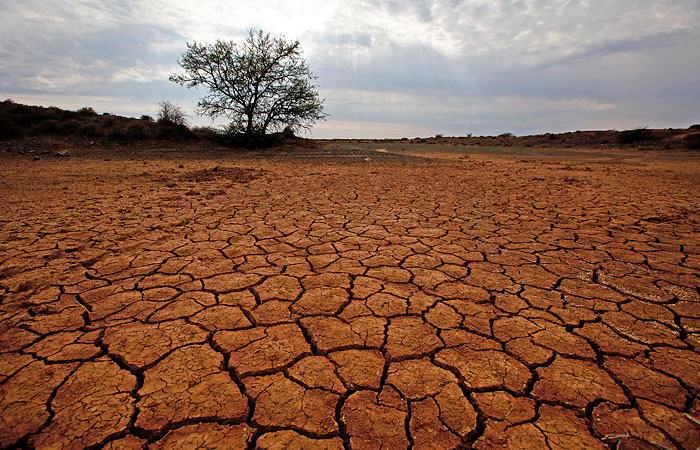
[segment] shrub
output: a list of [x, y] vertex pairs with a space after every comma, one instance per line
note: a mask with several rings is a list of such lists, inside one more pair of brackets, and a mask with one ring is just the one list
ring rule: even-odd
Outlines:
[[281, 133], [282, 137], [285, 138], [294, 138], [296, 137], [295, 130], [292, 126], [285, 126]]
[[218, 132], [218, 140], [224, 145], [236, 147], [261, 148], [271, 147], [280, 144], [285, 137], [283, 133], [263, 134], [259, 132], [251, 134], [247, 134], [244, 129], [243, 131], [234, 121]]
[[185, 113], [180, 106], [171, 103], [167, 101], [159, 102], [158, 121], [160, 123], [178, 125], [186, 125]]
[[72, 119], [77, 117], [79, 115], [75, 112], [69, 111], [60, 109], [60, 108], [53, 106], [49, 106], [44, 112], [43, 116], [48, 119], [51, 119], [61, 121]]
[[617, 142], [623, 144], [627, 144], [651, 140], [655, 138], [654, 132], [645, 127], [633, 129], [618, 132], [617, 137]]
[[107, 134], [107, 138], [111, 140], [119, 141], [123, 141], [126, 140], [127, 136], [124, 130], [117, 128], [112, 128]]
[[196, 127], [191, 130], [195, 135], [201, 139], [210, 140], [218, 140], [220, 137], [220, 132], [212, 127], [203, 126], [201, 127]]
[[79, 115], [84, 116], [96, 116], [97, 112], [91, 107], [86, 107], [88, 106], [80, 108], [76, 111]]
[[132, 123], [127, 126], [125, 133], [125, 139], [129, 141], [136, 141], [146, 139], [148, 136], [147, 128], [143, 124], [139, 123]]
[[147, 122], [154, 122], [154, 118], [149, 115], [141, 115], [140, 120]]
[[435, 136], [435, 138], [442, 138], [444, 137], [443, 134], [439, 133], [438, 132]]
[[13, 119], [8, 118], [0, 117], [0, 140], [13, 139], [11, 138], [20, 137], [23, 133], [23, 129], [12, 120]]
[[700, 124], [694, 124], [689, 127], [689, 129], [691, 129], [695, 130], [700, 129]]
[[75, 134], [79, 130], [80, 126], [80, 121], [73, 119], [68, 119], [70, 120], [61, 121], [57, 123], [56, 128], [56, 132], [60, 134], [67, 135]]
[[697, 134], [691, 134], [687, 136], [686, 135], [685, 141], [688, 147], [692, 149], [700, 149], [700, 133], [695, 133]]
[[95, 123], [85, 123], [80, 126], [78, 130], [78, 134], [89, 137], [93, 138], [103, 136], [103, 134]]
[[503, 133], [499, 135], [497, 136], [499, 137], [512, 137], [514, 136], [513, 133], [509, 132], [505, 132], [507, 133]]
[[58, 128], [59, 121], [54, 119], [46, 119], [48, 120], [43, 120], [37, 123], [33, 128], [35, 130], [39, 133], [43, 133], [52, 134], [57, 132]]
[[195, 137], [194, 133], [184, 124], [177, 124], [170, 122], [159, 120], [155, 132], [158, 137], [174, 141], [178, 141], [189, 140]]

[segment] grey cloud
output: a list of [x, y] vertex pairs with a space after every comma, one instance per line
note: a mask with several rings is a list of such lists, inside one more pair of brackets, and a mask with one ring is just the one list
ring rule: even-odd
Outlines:
[[[406, 123], [445, 133], [552, 130], [654, 124], [653, 115], [671, 126], [681, 121], [700, 121], [700, 62], [693, 58], [700, 35], [700, 0], [620, 0], [615, 2], [567, 0], [365, 0], [358, 2], [327, 1], [331, 11], [323, 22], [293, 24], [292, 30], [272, 28], [263, 16], [224, 25], [222, 20], [206, 21], [221, 15], [220, 4], [206, 1], [196, 8], [181, 0], [164, 3], [154, 0], [146, 7], [137, 1], [55, 0], [49, 2], [0, 0], [4, 29], [0, 29], [0, 95], [92, 96], [114, 99], [114, 112], [119, 112], [119, 101], [131, 108], [168, 99], [187, 106], [195, 103], [200, 92], [185, 90], [167, 81], [168, 70], [173, 70], [186, 42], [204, 34], [230, 38], [232, 31], [257, 26], [274, 33], [286, 33], [289, 38], [300, 38], [322, 94], [326, 96], [331, 121]], [[229, 5], [232, 11], [252, 10], [255, 6], [238, 0]]]
[[686, 30], [678, 30], [670, 32], [649, 34], [613, 40], [609, 39], [605, 39], [585, 45], [581, 48], [576, 50], [571, 54], [548, 62], [537, 67], [539, 69], [544, 69], [560, 65], [569, 64], [576, 61], [588, 58], [602, 56], [631, 52], [648, 52], [653, 50], [672, 46], [689, 37], [690, 32]]
[[[31, 81], [39, 76], [62, 85], [66, 92], [88, 92], [105, 86], [97, 87], [102, 83], [108, 83], [115, 73], [140, 65], [151, 66], [162, 64], [174, 64], [178, 55], [159, 52], [153, 47], [160, 43], [185, 40], [177, 31], [148, 23], [127, 19], [129, 8], [122, 4], [114, 4], [112, 10], [101, 12], [107, 15], [111, 14], [119, 19], [106, 24], [90, 23], [88, 13], [95, 12], [88, 8], [81, 15], [76, 11], [51, 11], [56, 14], [64, 13], [62, 20], [51, 17], [57, 24], [51, 29], [45, 29], [45, 20], [40, 17], [23, 20], [23, 26], [2, 32], [3, 43], [0, 53], [4, 61], [12, 61], [12, 65], [0, 82], [0, 89], [10, 89], [25, 85], [28, 90], [36, 89], [36, 83]], [[71, 86], [70, 79], [75, 79], [76, 83]], [[13, 19], [21, 21], [21, 16]], [[21, 14], [21, 10], [14, 13]]]
[[434, 19], [431, 6], [436, 3], [434, 2], [422, 0], [374, 0], [373, 4], [381, 8], [386, 9], [389, 13], [394, 15], [407, 14], [414, 14], [424, 22], [430, 22]]
[[11, 76], [0, 82], [0, 88], [6, 89], [12, 86], [26, 86], [28, 91], [40, 89], [35, 82], [29, 81], [38, 75], [50, 82], [60, 85], [65, 93], [78, 94], [98, 94], [110, 88], [114, 74], [140, 65], [144, 67], [163, 65], [175, 65], [178, 54], [159, 54], [151, 51], [146, 43], [166, 39], [178, 39], [177, 35], [166, 30], [146, 29], [132, 25], [119, 29], [99, 30], [86, 33], [77, 40], [75, 36], [65, 35], [52, 36], [50, 42], [32, 41], [29, 47], [8, 45], [4, 57], [12, 58], [16, 66]]
[[324, 34], [321, 36], [316, 36], [322, 39], [324, 47], [335, 46], [341, 48], [349, 45], [353, 45], [365, 47], [373, 47], [375, 40], [372, 34], [367, 32], [362, 32], [354, 34], [350, 33], [332, 34]]
[[[328, 109], [335, 119], [366, 122], [391, 120], [403, 123], [415, 123], [448, 134], [511, 132], [522, 134], [537, 132], [592, 128], [621, 128], [637, 126], [686, 126], [700, 119], [700, 87], [695, 80], [700, 70], [699, 63], [686, 56], [693, 52], [695, 37], [679, 33], [667, 37], [642, 37], [638, 43], [611, 43], [615, 51], [591, 50], [568, 61], [545, 68], [533, 68], [515, 58], [504, 58], [447, 56], [428, 46], [403, 46], [384, 44], [358, 61], [340, 51], [315, 56], [312, 65], [318, 72], [321, 86], [329, 89], [346, 88], [355, 91], [382, 93], [410, 94], [414, 100], [406, 104], [396, 103], [396, 108], [390, 108], [391, 98], [375, 102], [329, 97]], [[522, 98], [524, 102], [532, 101], [531, 107], [514, 111], [508, 106], [494, 109], [487, 104], [496, 105], [501, 98]], [[592, 105], [589, 109], [582, 108], [579, 103]], [[641, 54], [635, 51], [649, 44]]]

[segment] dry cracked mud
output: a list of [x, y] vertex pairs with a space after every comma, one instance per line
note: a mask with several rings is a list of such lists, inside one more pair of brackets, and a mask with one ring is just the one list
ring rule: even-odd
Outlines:
[[0, 177], [0, 449], [354, 449], [696, 449], [700, 444], [700, 159], [696, 155], [628, 154], [616, 160], [588, 157], [527, 158], [475, 155], [462, 160], [378, 159], [349, 161], [272, 158], [143, 156], [105, 160], [87, 157], [50, 161], [2, 160]]

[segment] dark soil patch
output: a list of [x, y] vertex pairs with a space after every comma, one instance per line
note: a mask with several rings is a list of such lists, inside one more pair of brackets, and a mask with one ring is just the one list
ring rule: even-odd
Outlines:
[[201, 182], [212, 181], [216, 179], [225, 179], [235, 183], [247, 183], [262, 176], [264, 170], [247, 169], [231, 167], [230, 168], [217, 166], [211, 169], [205, 169], [188, 172], [180, 177], [180, 181], [193, 182]]

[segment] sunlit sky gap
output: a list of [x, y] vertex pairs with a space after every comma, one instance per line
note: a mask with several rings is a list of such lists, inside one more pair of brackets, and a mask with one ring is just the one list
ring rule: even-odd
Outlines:
[[200, 93], [168, 82], [168, 76], [179, 69], [176, 62], [188, 41], [213, 42], [218, 38], [242, 41], [250, 27], [300, 40], [330, 117], [313, 128], [312, 137], [389, 137], [512, 133], [525, 134], [582, 129], [620, 129], [636, 127], [684, 127], [700, 121], [700, 0], [570, 0], [489, 0], [243, 1], [184, 1], [0, 0], [0, 97], [24, 103], [75, 109], [90, 105], [100, 112], [137, 116], [156, 113], [158, 101], [167, 100], [182, 105], [194, 125], [210, 125], [211, 121], [192, 112]]

